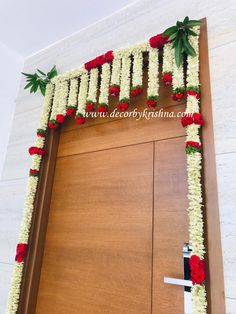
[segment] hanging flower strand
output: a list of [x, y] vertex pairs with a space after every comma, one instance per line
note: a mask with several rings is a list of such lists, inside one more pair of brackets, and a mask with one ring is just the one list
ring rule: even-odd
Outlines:
[[147, 106], [151, 108], [156, 108], [158, 100], [159, 94], [159, 68], [158, 53], [159, 53], [158, 49], [149, 47], [148, 51], [149, 53], [148, 73], [148, 80], [147, 99]]
[[101, 82], [100, 89], [99, 103], [98, 108], [98, 112], [103, 113], [104, 113], [108, 112], [108, 108], [109, 86], [111, 73], [110, 72], [110, 65], [111, 64], [107, 63], [102, 66]]
[[121, 58], [119, 53], [114, 52], [114, 58], [112, 64], [112, 68], [111, 81], [109, 91], [110, 95], [114, 97], [118, 96], [120, 92], [120, 85], [121, 67]]
[[56, 119], [57, 123], [62, 124], [64, 121], [66, 113], [66, 109], [68, 97], [69, 89], [69, 83], [66, 79], [65, 81], [61, 82], [60, 86], [59, 97], [58, 107], [57, 112]]
[[118, 110], [121, 112], [125, 111], [129, 108], [130, 98], [130, 73], [131, 63], [130, 52], [127, 48], [127, 51], [124, 51], [122, 58], [121, 78], [120, 91], [119, 99]]
[[88, 86], [88, 73], [86, 70], [81, 76], [79, 89], [78, 102], [78, 106], [75, 119], [77, 124], [84, 124], [85, 122], [86, 103], [87, 98]]
[[133, 67], [132, 82], [131, 95], [135, 97], [141, 94], [142, 93], [143, 75], [143, 53], [141, 49], [140, 50], [133, 52]]
[[68, 101], [66, 108], [66, 114], [69, 116], [74, 114], [77, 107], [78, 101], [78, 78], [74, 78], [70, 80], [70, 87]]
[[90, 73], [89, 82], [88, 93], [86, 106], [86, 110], [87, 112], [91, 112], [95, 110], [95, 106], [97, 99], [98, 78], [98, 69], [96, 68], [92, 69], [91, 69]]
[[164, 85], [167, 86], [172, 86], [173, 66], [174, 50], [171, 43], [168, 43], [164, 46], [163, 51], [163, 65], [162, 69]]

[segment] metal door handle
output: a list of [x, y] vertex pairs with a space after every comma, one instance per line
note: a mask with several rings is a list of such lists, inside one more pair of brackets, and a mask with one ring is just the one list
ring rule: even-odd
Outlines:
[[193, 286], [191, 280], [178, 279], [176, 278], [164, 277], [164, 283], [166, 283], [176, 285], [187, 287], [191, 287]]

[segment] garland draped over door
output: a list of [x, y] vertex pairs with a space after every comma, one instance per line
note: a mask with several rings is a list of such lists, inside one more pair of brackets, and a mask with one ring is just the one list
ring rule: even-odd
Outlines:
[[124, 111], [129, 108], [130, 100], [130, 95], [137, 96], [143, 92], [143, 61], [144, 53], [148, 55], [148, 73], [147, 106], [154, 109], [158, 107], [159, 89], [159, 61], [162, 55], [162, 78], [166, 86], [171, 86], [173, 99], [177, 101], [186, 97], [186, 111], [181, 120], [182, 125], [186, 128], [186, 152], [187, 156], [189, 233], [189, 241], [192, 247], [190, 262], [191, 278], [193, 283], [192, 294], [194, 313], [203, 314], [207, 312], [205, 281], [205, 264], [204, 259], [205, 249], [204, 245], [202, 204], [201, 167], [202, 154], [201, 149], [201, 142], [199, 132], [204, 121], [200, 113], [199, 72], [199, 37], [200, 27], [192, 27], [197, 36], [189, 36], [189, 41], [196, 52], [195, 56], [187, 55], [187, 73], [185, 78], [183, 65], [176, 66], [173, 44], [168, 41], [168, 37], [157, 35], [145, 42], [131, 47], [108, 52], [86, 63], [81, 67], [54, 78], [47, 86], [42, 113], [40, 117], [35, 144], [28, 149], [32, 159], [28, 182], [22, 222], [20, 230], [19, 242], [17, 246], [13, 276], [8, 300], [7, 313], [12, 314], [17, 312], [20, 294], [24, 262], [29, 244], [28, 243], [34, 206], [34, 202], [38, 184], [42, 159], [46, 153], [44, 147], [48, 128], [55, 128], [64, 121], [66, 115], [75, 115], [75, 119], [78, 124], [82, 124], [86, 122], [85, 113], [97, 110], [101, 113], [106, 113], [109, 109], [108, 96], [118, 97], [118, 111]]

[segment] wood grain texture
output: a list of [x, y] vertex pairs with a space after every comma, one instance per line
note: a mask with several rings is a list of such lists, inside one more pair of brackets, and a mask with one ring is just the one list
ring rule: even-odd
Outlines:
[[151, 143], [140, 145], [87, 154], [58, 158], [56, 168], [49, 219], [36, 313], [41, 314], [56, 312], [61, 313], [134, 313], [150, 313], [151, 303], [152, 230], [153, 149], [153, 145]]
[[184, 313], [184, 296], [183, 287], [170, 285], [163, 282], [164, 277], [178, 278], [183, 279], [183, 256], [182, 252], [183, 244], [189, 241], [188, 228], [188, 214], [186, 210], [188, 205], [187, 196], [187, 185], [186, 156], [184, 151], [185, 145], [185, 137], [155, 143], [155, 161], [154, 178], [155, 186], [154, 193], [154, 232], [153, 271], [153, 314], [180, 313]]
[[[170, 118], [165, 117], [161, 118], [155, 118], [148, 120], [144, 118], [138, 121], [133, 118], [120, 119], [115, 121], [96, 125], [98, 126], [78, 126], [71, 131], [65, 132], [64, 131], [60, 139], [60, 144], [58, 152], [58, 157], [75, 154], [121, 146], [135, 144], [174, 137], [183, 136], [185, 132], [180, 123], [180, 118]], [[172, 112], [175, 114], [179, 112], [183, 112], [185, 109], [185, 105], [177, 105], [165, 108], [165, 112]], [[79, 139], [80, 145], [75, 145]]]

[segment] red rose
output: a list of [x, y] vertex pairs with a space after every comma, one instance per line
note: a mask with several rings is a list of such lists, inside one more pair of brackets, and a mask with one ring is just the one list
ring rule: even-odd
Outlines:
[[193, 116], [194, 123], [198, 125], [203, 125], [204, 121], [204, 119], [203, 119], [201, 114], [199, 113], [194, 113]]
[[48, 126], [49, 128], [54, 129], [58, 126], [57, 125], [55, 122], [49, 121]]
[[89, 71], [90, 70], [92, 69], [92, 63], [90, 60], [88, 63], [87, 61], [84, 65], [85, 69]]
[[23, 261], [25, 258], [27, 251], [27, 247], [29, 246], [25, 243], [21, 243], [17, 244], [16, 252], [15, 261], [19, 263], [23, 262]]
[[68, 116], [73, 115], [75, 113], [75, 109], [71, 107], [68, 107], [66, 110], [67, 117]]
[[200, 96], [199, 92], [193, 90], [189, 90], [186, 92], [186, 96], [190, 96], [188, 95], [196, 97], [199, 101], [200, 97]]
[[157, 34], [159, 35], [154, 36], [149, 39], [149, 43], [152, 48], [159, 48], [166, 44], [168, 42], [169, 36], [167, 36], [163, 37], [162, 34]]
[[103, 113], [107, 113], [108, 111], [108, 107], [105, 105], [99, 105], [98, 108], [98, 112]]
[[172, 83], [172, 74], [170, 73], [164, 73], [163, 79], [165, 87], [166, 86], [170, 86]]
[[104, 55], [102, 55], [98, 56], [97, 58], [95, 58], [97, 66], [98, 68], [98, 66], [102, 66], [106, 61]]
[[112, 86], [109, 88], [109, 92], [111, 96], [115, 97], [119, 95], [120, 91], [120, 87], [118, 86]]
[[44, 133], [40, 131], [38, 131], [37, 134], [38, 137], [45, 137], [45, 133]]
[[185, 127], [192, 124], [193, 123], [193, 119], [192, 116], [186, 115], [181, 118], [181, 123], [183, 127]]
[[177, 92], [173, 94], [173, 100], [177, 101], [181, 101], [179, 100], [183, 99], [184, 95], [185, 94], [181, 92]]
[[188, 146], [193, 147], [194, 147], [198, 149], [202, 148], [201, 147], [201, 144], [198, 142], [191, 141], [187, 141], [186, 143], [186, 147], [190, 147]]
[[30, 155], [38, 154], [39, 155], [44, 156], [46, 152], [43, 148], [35, 147], [30, 147], [29, 150], [28, 149]]
[[140, 87], [136, 88], [135, 88], [131, 91], [131, 95], [135, 97], [141, 94], [142, 92], [142, 88]]
[[65, 118], [63, 114], [57, 114], [56, 117], [56, 121], [61, 124], [63, 123]]
[[40, 172], [36, 169], [30, 169], [29, 175], [30, 174], [32, 176], [37, 176], [39, 173]]
[[198, 256], [194, 255], [190, 257], [190, 269], [191, 279], [194, 285], [195, 284], [200, 284], [204, 281], [206, 276], [205, 275], [205, 261], [200, 259]]
[[85, 123], [86, 121], [86, 119], [82, 116], [78, 116], [78, 118], [77, 116], [75, 120], [76, 122], [76, 123], [80, 125]]
[[88, 102], [86, 105], [86, 110], [87, 112], [91, 112], [95, 110], [94, 104], [92, 102]]
[[121, 101], [118, 105], [118, 107], [117, 107], [120, 112], [123, 112], [127, 110], [129, 106], [129, 103], [124, 101]]
[[104, 56], [106, 61], [107, 62], [111, 62], [114, 58], [113, 51], [111, 50], [109, 51], [107, 51]]
[[147, 106], [151, 108], [156, 108], [157, 104], [157, 101], [153, 99], [148, 99], [147, 102]]

